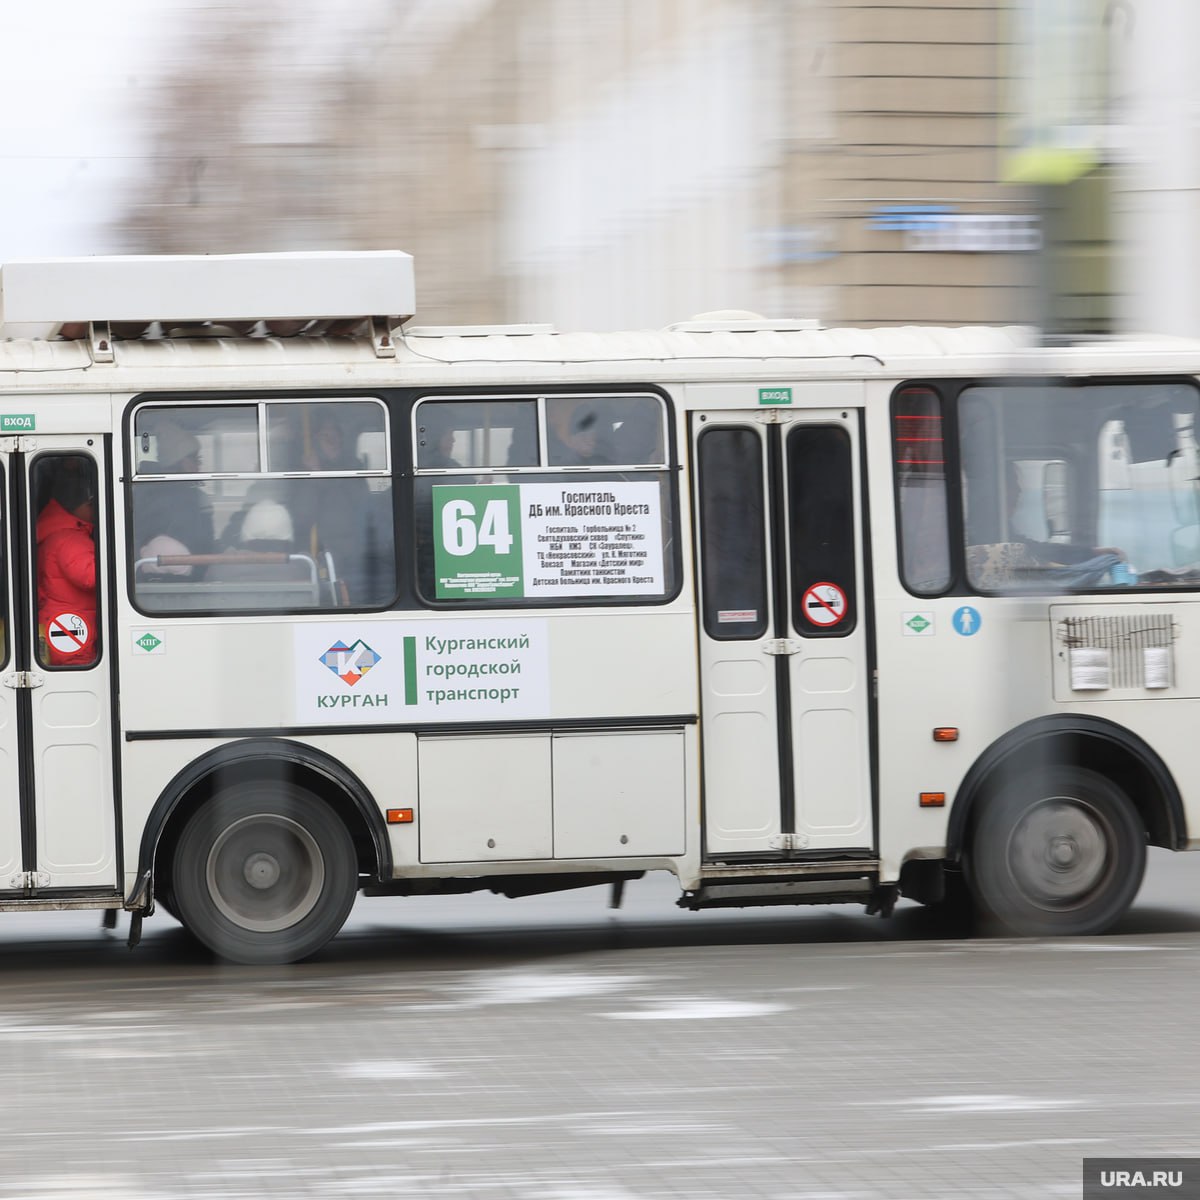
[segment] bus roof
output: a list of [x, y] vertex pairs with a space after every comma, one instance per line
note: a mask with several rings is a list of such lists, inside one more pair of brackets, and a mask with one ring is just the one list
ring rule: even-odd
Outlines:
[[413, 259], [399, 250], [193, 256], [128, 256], [33, 260], [0, 266], [0, 375], [20, 375], [21, 390], [90, 390], [89, 367], [119, 368], [131, 391], [164, 386], [328, 386], [336, 380], [420, 385], [510, 381], [519, 373], [533, 382], [636, 379], [646, 381], [895, 377], [906, 375], [1090, 374], [1169, 370], [1200, 374], [1200, 340], [1120, 337], [1071, 346], [1039, 347], [1036, 331], [1020, 326], [821, 328], [814, 322], [765, 318], [739, 311], [711, 313], [658, 330], [603, 333], [556, 333], [551, 326], [404, 326], [415, 310]]
[[[1200, 374], [1200, 340], [1168, 338], [1117, 338], [1069, 346], [1038, 347], [1035, 331], [1021, 327], [907, 327], [700, 333], [675, 330], [598, 333], [455, 330], [443, 327], [429, 333], [419, 328], [393, 331], [394, 357], [381, 359], [371, 336], [216, 336], [148, 337], [112, 341], [113, 360], [96, 367], [93, 342], [19, 339], [0, 342], [0, 377], [9, 389], [24, 391], [142, 390], [183, 387], [406, 386], [512, 383], [518, 374], [530, 383], [593, 381], [686, 382], [693, 381], [899, 378], [905, 376], [1088, 375], [1157, 372]], [[122, 372], [120, 385], [112, 374], [114, 366]]]
[[[637, 377], [643, 381], [726, 379], [734, 373], [752, 377], [870, 377], [901, 370], [911, 374], [919, 363], [931, 371], [1000, 371], [1035, 343], [1032, 331], [1018, 327], [777, 329], [766, 323], [758, 329], [697, 331], [678, 329], [591, 333], [555, 333], [547, 326], [485, 327], [411, 327], [392, 331], [395, 355], [386, 360], [386, 373], [408, 381], [452, 383], [502, 377], [510, 382], [514, 371], [527, 372], [530, 380]], [[182, 374], [192, 374], [186, 385], [223, 369], [247, 379], [261, 375], [336, 376], [345, 370], [367, 379], [372, 364], [381, 365], [370, 337], [193, 336], [114, 339], [111, 344], [116, 365], [137, 376], [136, 387], [183, 386]], [[71, 381], [60, 374], [92, 366], [94, 349], [85, 341], [25, 340], [0, 342], [0, 372], [51, 372], [60, 376], [53, 386], [95, 387], [84, 380]]]

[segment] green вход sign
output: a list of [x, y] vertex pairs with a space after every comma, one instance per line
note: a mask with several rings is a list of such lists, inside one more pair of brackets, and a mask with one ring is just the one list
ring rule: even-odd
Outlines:
[[780, 387], [776, 388], [758, 388], [758, 401], [760, 405], [790, 405], [792, 401], [792, 389], [788, 387]]

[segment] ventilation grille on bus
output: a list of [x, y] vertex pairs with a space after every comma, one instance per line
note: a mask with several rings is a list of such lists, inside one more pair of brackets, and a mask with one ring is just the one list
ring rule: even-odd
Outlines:
[[1169, 616], [1132, 615], [1122, 616], [1071, 617], [1058, 621], [1058, 637], [1069, 650], [1072, 690], [1133, 689], [1158, 689], [1171, 687], [1174, 677], [1173, 644], [1177, 635], [1175, 621]]

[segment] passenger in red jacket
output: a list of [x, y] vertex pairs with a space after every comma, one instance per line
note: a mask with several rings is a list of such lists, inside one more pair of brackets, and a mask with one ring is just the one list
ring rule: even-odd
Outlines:
[[98, 630], [96, 588], [97, 550], [94, 538], [95, 504], [94, 485], [84, 473], [65, 471], [54, 481], [53, 496], [39, 515], [36, 528], [38, 548], [37, 565], [38, 621], [46, 646], [46, 660], [51, 665], [88, 665], [96, 660]]

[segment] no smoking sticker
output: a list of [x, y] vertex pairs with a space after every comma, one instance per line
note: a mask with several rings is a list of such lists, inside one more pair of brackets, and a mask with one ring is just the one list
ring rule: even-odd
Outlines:
[[847, 610], [847, 600], [845, 592], [836, 584], [821, 582], [810, 586], [804, 592], [801, 604], [803, 614], [809, 622], [821, 627], [829, 627], [837, 624], [845, 617]]
[[64, 654], [72, 654], [87, 648], [90, 632], [87, 622], [78, 614], [67, 612], [56, 616], [47, 623], [47, 637], [50, 645], [58, 652]]

